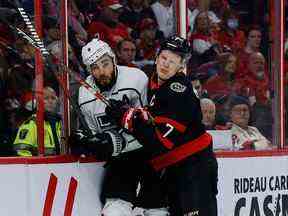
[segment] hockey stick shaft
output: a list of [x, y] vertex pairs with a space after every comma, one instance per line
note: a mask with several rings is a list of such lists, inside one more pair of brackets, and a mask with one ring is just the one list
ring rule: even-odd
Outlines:
[[[92, 135], [92, 133], [84, 117], [81, 113], [81, 110], [79, 106], [72, 98], [70, 94], [67, 90], [58, 74], [54, 71], [58, 70], [54, 67], [52, 70], [56, 78], [58, 83], [61, 87], [63, 90], [64, 95], [68, 98], [73, 108], [76, 109], [79, 118], [82, 126], [83, 126], [86, 132], [90, 135]], [[35, 41], [33, 41], [33, 39], [20, 29], [16, 28], [19, 34], [20, 34], [32, 44], [35, 48], [40, 49]], [[49, 62], [50, 64], [48, 65], [52, 66], [55, 65], [51, 62]], [[46, 55], [49, 55], [49, 52], [45, 52]], [[45, 59], [48, 61], [49, 61], [49, 57]], [[42, 55], [44, 55], [43, 53]], [[45, 47], [44, 48], [45, 50]]]
[[[76, 111], [77, 114], [79, 118], [79, 120], [83, 128], [88, 135], [92, 135], [92, 132], [87, 123], [84, 116], [83, 115], [79, 106], [78, 103], [73, 100], [70, 94], [67, 90], [59, 75], [56, 72], [55, 67], [52, 70], [53, 74], [54, 74], [57, 81], [63, 90], [64, 95], [68, 98], [72, 106]], [[43, 42], [40, 39], [36, 41], [19, 28], [11, 26], [8, 22], [4, 22], [9, 25], [9, 27], [17, 31], [17, 33], [26, 39], [33, 47], [37, 48], [41, 52], [43, 59], [47, 61], [51, 67], [55, 66], [52, 62], [48, 61], [51, 60], [50, 54], [45, 47]], [[19, 12], [22, 11], [21, 15], [23, 18], [23, 20], [25, 16], [25, 22], [28, 27], [29, 22], [30, 24], [29, 31], [33, 36], [33, 38], [35, 34], [37, 39], [37, 36], [36, 31], [29, 19], [28, 15], [26, 15], [25, 11], [20, 8]], [[32, 32], [36, 32], [33, 35]]]
[[[36, 30], [32, 24], [29, 17], [26, 13], [24, 9], [20, 7], [17, 7], [17, 8], [23, 19], [30, 33], [34, 39], [33, 39], [22, 31], [17, 28], [17, 31], [31, 43], [35, 48], [39, 49], [41, 53], [44, 58], [49, 58], [51, 55], [45, 47], [43, 42], [39, 37], [36, 31]], [[109, 100], [98, 91], [97, 91], [89, 84], [78, 74], [75, 72], [71, 70], [65, 65], [60, 65], [64, 67], [65, 67], [66, 71], [78, 82], [80, 83], [80, 85], [84, 87], [98, 99], [100, 100], [108, 106], [111, 106]]]

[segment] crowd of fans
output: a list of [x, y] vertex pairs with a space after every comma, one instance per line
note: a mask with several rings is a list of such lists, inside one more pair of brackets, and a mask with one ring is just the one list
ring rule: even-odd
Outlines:
[[[203, 101], [203, 122], [209, 130], [214, 129], [220, 130], [232, 128], [234, 132], [232, 141], [233, 149], [239, 150], [271, 148], [273, 119], [271, 105], [273, 97], [273, 71], [269, 71], [269, 39], [268, 35], [269, 15], [268, 3], [263, 0], [248, 1], [244, 0], [188, 0], [188, 37], [193, 49], [187, 69], [187, 74], [199, 96]], [[116, 53], [118, 64], [141, 68], [149, 77], [153, 71], [154, 61], [159, 45], [163, 39], [174, 34], [176, 30], [172, 0], [69, 0], [68, 20], [69, 50], [69, 67], [84, 77], [88, 75], [81, 61], [81, 49], [85, 43], [95, 37], [99, 37], [110, 44]], [[4, 156], [14, 154], [11, 149], [20, 126], [35, 110], [33, 103], [33, 95], [35, 95], [35, 62], [34, 57], [35, 49], [27, 40], [15, 33], [15, 27], [19, 28], [28, 33], [25, 24], [15, 9], [15, 0], [0, 0], [1, 17], [0, 24], [0, 97], [0, 120], [0, 154]], [[60, 0], [47, 0], [43, 2], [42, 33], [44, 42], [51, 54], [53, 54], [55, 63], [59, 62], [61, 58]], [[59, 88], [55, 78], [49, 66], [45, 66], [44, 73], [45, 80], [44, 85], [53, 88], [59, 96]], [[21, 0], [21, 4], [32, 17], [34, 13], [33, 0]]]

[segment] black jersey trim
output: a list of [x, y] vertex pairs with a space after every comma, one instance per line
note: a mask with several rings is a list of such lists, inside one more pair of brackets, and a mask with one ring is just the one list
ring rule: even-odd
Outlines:
[[[139, 98], [140, 104], [142, 108], [143, 106], [143, 101], [142, 101], [140, 92], [136, 89], [132, 88], [123, 88], [118, 90], [116, 91], [118, 92], [113, 92], [112, 95], [117, 95], [119, 92], [124, 91], [130, 90], [135, 91]], [[88, 103], [90, 103], [97, 100], [97, 98], [94, 98], [94, 99], [87, 101], [84, 102], [79, 105], [79, 107]]]
[[82, 105], [84, 105], [88, 103], [90, 103], [97, 100], [97, 98], [94, 98], [94, 99], [84, 102], [79, 105], [79, 109]]
[[143, 106], [143, 101], [142, 101], [140, 92], [136, 89], [132, 88], [121, 88], [123, 89], [118, 89], [117, 92], [113, 92], [112, 95], [115, 95], [122, 91], [125, 91], [130, 90], [135, 91], [139, 98], [140, 104], [142, 108]]

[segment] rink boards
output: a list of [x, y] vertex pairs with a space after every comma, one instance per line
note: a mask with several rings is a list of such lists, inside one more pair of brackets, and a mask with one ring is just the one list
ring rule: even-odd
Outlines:
[[[0, 158], [0, 170], [1, 174], [0, 183], [0, 190], [2, 194], [0, 197], [0, 214], [12, 216], [16, 215], [31, 216], [48, 215], [59, 216], [63, 215], [67, 216], [71, 215], [80, 216], [100, 215], [101, 203], [100, 205], [99, 195], [104, 172], [103, 162], [97, 162], [92, 159], [79, 161], [77, 157], [61, 156], [60, 157], [44, 158]], [[218, 202], [219, 216], [276, 215], [283, 216], [288, 214], [288, 156], [287, 152], [262, 152], [257, 155], [252, 157], [252, 153], [218, 153], [218, 159], [219, 167]]]

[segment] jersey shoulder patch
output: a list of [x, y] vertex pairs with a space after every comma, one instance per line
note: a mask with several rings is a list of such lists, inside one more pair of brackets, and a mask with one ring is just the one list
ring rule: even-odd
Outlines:
[[170, 84], [170, 89], [175, 92], [180, 93], [184, 92], [185, 91], [187, 87], [179, 82], [174, 82]]

